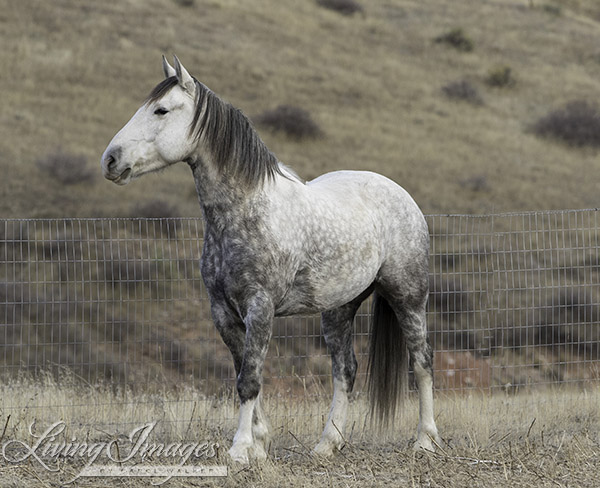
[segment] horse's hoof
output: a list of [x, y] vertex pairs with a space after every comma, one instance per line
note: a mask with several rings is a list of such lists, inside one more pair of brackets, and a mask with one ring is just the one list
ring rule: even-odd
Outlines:
[[431, 440], [433, 438], [426, 434], [421, 434], [418, 438], [413, 447], [415, 451], [425, 450], [431, 452], [435, 452], [436, 448], [435, 444], [441, 442], [439, 435], [432, 436], [435, 441], [435, 443]]
[[251, 454], [252, 454], [252, 458], [259, 461], [263, 461], [267, 459], [267, 454], [263, 446], [262, 445], [257, 443], [253, 446]]
[[233, 461], [242, 464], [249, 464], [248, 447], [246, 446], [234, 446], [229, 449], [228, 453]]
[[432, 441], [428, 439], [426, 440], [420, 440], [416, 442], [413, 446], [413, 450], [418, 451], [419, 451], [423, 450], [432, 452], [435, 450]]
[[333, 456], [335, 452], [339, 450], [337, 447], [330, 442], [325, 440], [322, 440], [315, 446], [312, 452], [318, 457], [327, 458]]
[[263, 461], [267, 459], [267, 454], [263, 446], [259, 443], [250, 446], [246, 445], [236, 445], [232, 446], [228, 452], [232, 460], [238, 463], [243, 464], [249, 464], [250, 459], [259, 461]]

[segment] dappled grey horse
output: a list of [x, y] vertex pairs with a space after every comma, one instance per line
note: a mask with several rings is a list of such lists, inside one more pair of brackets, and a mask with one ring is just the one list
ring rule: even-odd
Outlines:
[[361, 303], [374, 292], [373, 318], [369, 358], [368, 385], [373, 417], [384, 425], [393, 418], [399, 396], [406, 385], [409, 355], [419, 390], [419, 421], [416, 448], [432, 449], [438, 435], [433, 414], [432, 350], [427, 341], [425, 311], [428, 294], [428, 229], [422, 213], [407, 192], [387, 178], [371, 172], [335, 171], [305, 183], [276, 159], [241, 112], [225, 102], [187, 72], [176, 57], [173, 69], [163, 56], [164, 80], [155, 87], [142, 106], [110, 143], [101, 158], [104, 177], [122, 186], [139, 176], [184, 160], [193, 172], [205, 224], [201, 271], [210, 298], [213, 321], [234, 359], [240, 405], [239, 424], [229, 454], [239, 462], [266, 457], [268, 426], [259, 402], [263, 367], [275, 317], [321, 312], [322, 330], [332, 358], [334, 397], [322, 436], [314, 451], [325, 456], [342, 447], [349, 393], [353, 387], [357, 366], [353, 346], [353, 319]]

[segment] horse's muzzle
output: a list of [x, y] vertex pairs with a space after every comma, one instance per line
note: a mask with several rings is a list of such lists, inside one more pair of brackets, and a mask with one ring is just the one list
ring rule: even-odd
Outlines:
[[102, 157], [101, 165], [104, 177], [113, 182], [120, 185], [124, 185], [128, 183], [130, 179], [132, 170], [132, 167], [120, 168], [118, 162], [121, 150], [120, 149], [112, 150], [109, 147]]

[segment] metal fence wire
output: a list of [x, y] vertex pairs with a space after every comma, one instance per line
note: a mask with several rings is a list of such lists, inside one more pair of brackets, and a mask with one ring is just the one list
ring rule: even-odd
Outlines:
[[[210, 305], [198, 270], [202, 244], [202, 220], [194, 218], [172, 219], [88, 219], [0, 220], [0, 377], [4, 385], [50, 377], [59, 384], [65, 378], [89, 385], [108, 384], [113, 391], [126, 390], [148, 394], [186, 386], [200, 393], [207, 402], [218, 396], [233, 396], [235, 381], [231, 358], [210, 320]], [[463, 215], [428, 215], [431, 238], [430, 296], [428, 313], [429, 335], [435, 351], [435, 381], [437, 391], [493, 390], [522, 390], [555, 383], [596, 384], [600, 377], [600, 317], [598, 209], [475, 216]], [[330, 397], [330, 359], [320, 332], [319, 316], [277, 319], [265, 369], [265, 389], [273, 394], [306, 400]], [[369, 328], [369, 303], [364, 303], [355, 322], [355, 348], [359, 362], [358, 391], [364, 386]], [[1, 394], [0, 407], [5, 414], [22, 409], [24, 400], [16, 395]], [[52, 400], [28, 399], [27, 408], [44, 410]], [[101, 407], [109, 410], [126, 405], [113, 399]]]

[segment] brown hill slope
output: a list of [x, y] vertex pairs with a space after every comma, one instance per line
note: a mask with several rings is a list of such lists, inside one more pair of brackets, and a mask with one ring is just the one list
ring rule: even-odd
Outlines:
[[[176, 53], [189, 70], [213, 89], [252, 117], [284, 103], [308, 110], [325, 135], [320, 139], [301, 142], [259, 127], [262, 136], [276, 154], [308, 180], [326, 171], [342, 168], [369, 169], [386, 174], [409, 190], [427, 213], [480, 212], [531, 209], [598, 206], [598, 153], [592, 149], [575, 149], [534, 136], [529, 129], [540, 117], [574, 99], [596, 101], [600, 90], [600, 8], [594, 0], [575, 0], [554, 5], [530, 0], [499, 0], [484, 3], [465, 0], [406, 0], [365, 2], [363, 15], [345, 16], [319, 6], [316, 2], [242, 1], [109, 0], [102, 2], [7, 0], [0, 13], [1, 62], [0, 169], [2, 176], [1, 217], [140, 215], [140, 206], [165, 201], [174, 215], [199, 214], [189, 170], [184, 165], [121, 189], [101, 179], [98, 160], [108, 141], [133, 113], [150, 89], [161, 79], [160, 54]], [[57, 153], [85, 157], [89, 175], [77, 183], [66, 184], [56, 177], [57, 167], [39, 165]], [[434, 40], [455, 28], [462, 28], [474, 48], [468, 53]], [[460, 80], [476, 92], [477, 103], [449, 97], [442, 88]], [[492, 88], [485, 80], [500, 66], [508, 66], [514, 83]]]

